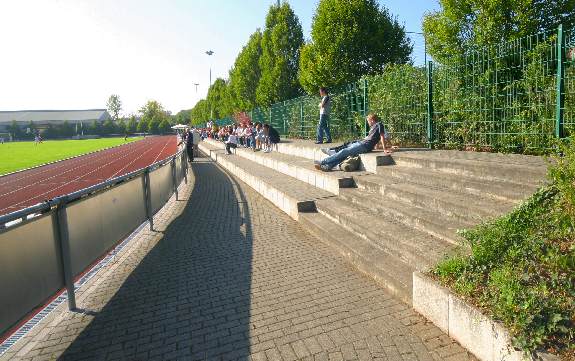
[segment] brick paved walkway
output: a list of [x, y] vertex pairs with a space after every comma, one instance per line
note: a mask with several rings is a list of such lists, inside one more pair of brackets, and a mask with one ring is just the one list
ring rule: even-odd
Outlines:
[[192, 167], [194, 174], [187, 190], [181, 191], [189, 203], [172, 201], [154, 220], [160, 232], [142, 231], [112, 264], [98, 274], [78, 295], [78, 305], [83, 312], [67, 312], [64, 305], [34, 330], [29, 337], [16, 345], [3, 358], [42, 360], [60, 358], [66, 360], [95, 359], [141, 360], [150, 359], [197, 359], [308, 360], [471, 360], [464, 350], [438, 329], [347, 265], [337, 253], [310, 235], [295, 222], [248, 187], [230, 177], [205, 158], [200, 158]]

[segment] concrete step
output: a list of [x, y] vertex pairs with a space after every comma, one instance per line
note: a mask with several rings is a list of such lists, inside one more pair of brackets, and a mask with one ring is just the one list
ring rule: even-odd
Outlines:
[[[342, 144], [341, 142], [337, 143], [323, 144], [315, 144], [311, 141], [307, 140], [292, 139], [288, 139], [278, 143], [278, 152], [284, 154], [312, 160], [322, 160], [328, 156], [321, 151], [322, 148], [331, 148]], [[372, 173], [376, 172], [378, 166], [393, 164], [390, 156], [382, 151], [377, 150], [369, 153], [360, 155], [362, 168], [361, 169]]]
[[225, 151], [206, 142], [201, 142], [198, 147], [202, 152], [209, 156], [225, 169], [238, 178], [250, 186], [267, 199], [294, 219], [297, 220], [301, 212], [311, 212], [316, 210], [315, 202], [318, 200], [333, 197], [331, 193], [290, 177], [286, 177], [284, 174], [241, 157], [234, 155], [227, 155]]
[[487, 181], [471, 177], [435, 171], [430, 169], [409, 167], [395, 166], [386, 166], [377, 168], [377, 174], [384, 176], [403, 180], [410, 183], [419, 185], [440, 187], [475, 196], [487, 197], [496, 200], [516, 203], [526, 198], [537, 190], [537, 186], [530, 184], [519, 184], [508, 181], [496, 180]]
[[470, 177], [480, 180], [493, 181], [505, 181], [533, 186], [538, 186], [544, 183], [546, 176], [546, 167], [539, 165], [533, 165], [517, 163], [503, 163], [496, 155], [492, 155], [494, 160], [482, 159], [464, 159], [453, 157], [447, 157], [452, 153], [434, 153], [434, 151], [418, 152], [394, 152], [392, 156], [395, 165], [403, 167], [411, 167], [428, 169], [455, 175]]
[[351, 232], [319, 213], [301, 213], [299, 221], [310, 233], [338, 250], [354, 267], [374, 280], [404, 302], [411, 304], [412, 300], [412, 274], [415, 268], [375, 246], [369, 241], [362, 238]]
[[483, 221], [504, 214], [513, 208], [513, 203], [487, 199], [474, 195], [471, 203], [469, 195], [459, 193], [455, 191], [429, 186], [416, 185], [408, 183], [396, 178], [385, 178], [378, 175], [366, 175], [366, 176], [355, 179], [358, 188], [362, 189], [383, 195], [387, 200], [395, 200], [410, 204], [422, 208], [427, 208], [464, 221], [472, 222]]
[[374, 214], [364, 211], [344, 200], [336, 198], [317, 200], [316, 205], [317, 211], [368, 242], [374, 247], [380, 249], [421, 271], [426, 271], [441, 259], [453, 248], [452, 244], [423, 232], [392, 220], [384, 214]]
[[547, 167], [549, 160], [544, 157], [519, 154], [512, 154], [468, 151], [450, 150], [432, 150], [425, 148], [407, 148], [403, 149], [400, 149], [394, 152], [395, 156], [407, 155], [415, 157], [430, 157], [467, 160], [485, 161], [494, 164], [496, 163], [504, 166], [508, 164], [515, 164], [538, 167]]
[[[235, 154], [251, 161], [267, 167], [304, 182], [335, 194], [339, 194], [339, 188], [354, 187], [354, 182], [352, 176], [359, 176], [367, 173], [363, 171], [355, 172], [344, 172], [339, 170], [335, 170], [331, 172], [322, 172], [314, 168], [313, 161], [306, 158], [275, 152], [265, 153], [262, 151], [255, 152], [250, 148], [237, 147]], [[225, 149], [225, 144], [221, 142], [213, 140], [208, 140], [205, 142], [220, 149]]]
[[379, 215], [385, 215], [385, 217], [401, 223], [408, 227], [414, 228], [418, 230], [441, 239], [454, 245], [461, 245], [461, 239], [457, 233], [458, 229], [467, 229], [472, 227], [478, 222], [472, 222], [466, 221], [445, 215], [432, 209], [416, 207], [410, 204], [399, 201], [389, 201], [382, 197], [378, 200], [374, 199], [374, 195], [363, 190], [359, 189], [345, 189], [340, 193], [339, 198], [347, 201], [366, 212]]

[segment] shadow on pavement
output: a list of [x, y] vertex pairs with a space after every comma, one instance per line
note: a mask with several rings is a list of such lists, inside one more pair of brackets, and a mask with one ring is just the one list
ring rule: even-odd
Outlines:
[[[252, 235], [248, 205], [241, 190], [232, 178], [203, 157], [191, 165], [195, 184], [189, 201], [183, 213], [168, 226], [162, 238], [139, 263], [106, 305], [95, 314], [92, 321], [66, 350], [60, 359], [117, 359], [140, 360], [153, 358], [168, 359], [182, 359], [247, 358], [249, 347], [250, 294], [252, 254]], [[105, 280], [97, 290], [105, 293], [106, 284], [116, 280]]]

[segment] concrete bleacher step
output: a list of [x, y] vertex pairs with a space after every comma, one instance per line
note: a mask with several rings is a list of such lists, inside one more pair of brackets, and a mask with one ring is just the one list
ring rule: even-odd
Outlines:
[[445, 256], [446, 252], [453, 248], [452, 244], [426, 233], [394, 221], [383, 214], [373, 214], [362, 210], [346, 201], [336, 198], [317, 200], [316, 205], [317, 211], [358, 236], [368, 241], [375, 248], [380, 249], [419, 270], [424, 271], [435, 264], [440, 259]]
[[301, 213], [298, 221], [313, 235], [336, 249], [346, 258], [348, 262], [361, 272], [374, 280], [404, 302], [411, 304], [412, 300], [412, 276], [415, 268], [382, 250], [376, 247], [369, 241], [351, 232], [319, 213]]
[[470, 228], [477, 223], [466, 221], [445, 215], [428, 208], [422, 208], [398, 201], [389, 201], [382, 198], [375, 201], [372, 193], [367, 193], [359, 189], [344, 189], [340, 194], [339, 198], [343, 199], [365, 211], [373, 213], [393, 220], [403, 224], [407, 227], [414, 228], [427, 233], [455, 245], [461, 245], [460, 238], [457, 234], [457, 230]]
[[477, 196], [473, 196], [473, 202], [469, 202], [469, 196], [454, 191], [428, 186], [423, 186], [410, 184], [399, 179], [391, 178], [386, 178], [379, 175], [366, 175], [368, 176], [360, 177], [355, 180], [358, 188], [377, 193], [385, 197], [388, 201], [392, 200], [410, 204], [417, 207], [430, 209], [461, 220], [474, 222], [489, 219], [502, 214], [512, 209], [513, 204], [509, 202], [505, 202], [487, 199]]
[[[330, 148], [341, 144], [343, 143], [323, 144], [315, 144], [309, 141], [296, 139], [289, 139], [283, 141], [278, 144], [278, 152], [289, 155], [307, 159], [310, 160], [322, 160], [328, 156], [321, 151], [322, 148]], [[377, 150], [366, 154], [360, 154], [361, 162], [361, 169], [372, 173], [376, 172], [378, 166], [393, 164], [390, 156], [382, 151]]]
[[393, 166], [387, 167], [378, 167], [377, 174], [384, 176], [402, 180], [414, 184], [418, 184], [424, 186], [435, 186], [453, 190], [462, 193], [466, 193], [472, 196], [480, 196], [499, 201], [504, 201], [516, 203], [526, 198], [526, 196], [533, 193], [537, 190], [537, 186], [528, 184], [520, 184], [508, 181], [495, 180], [487, 181], [461, 175], [457, 175], [421, 168]]
[[315, 210], [315, 202], [320, 199], [334, 197], [331, 193], [285, 175], [272, 169], [253, 162], [247, 159], [233, 155], [227, 155], [225, 151], [207, 142], [201, 142], [198, 147], [202, 152], [209, 156], [224, 168], [250, 186], [267, 199], [294, 219], [297, 220], [301, 212], [310, 212]]
[[[255, 152], [250, 148], [237, 147], [235, 151], [235, 154], [251, 161], [270, 168], [274, 170], [334, 194], [339, 194], [339, 188], [354, 187], [354, 181], [351, 175], [358, 176], [367, 173], [363, 171], [347, 173], [337, 170], [327, 173], [316, 170], [313, 163], [310, 159], [306, 158], [274, 151], [267, 154], [260, 150]], [[221, 149], [225, 149], [225, 143], [213, 140], [207, 140], [207, 143], [214, 147]]]
[[546, 172], [546, 167], [541, 164], [541, 160], [538, 157], [536, 162], [530, 164], [527, 162], [505, 162], [501, 158], [506, 155], [492, 154], [484, 155], [482, 159], [468, 159], [462, 158], [463, 154], [456, 158], [456, 153], [447, 153], [439, 151], [401, 151], [393, 154], [392, 157], [396, 166], [422, 168], [447, 173], [456, 176], [464, 176], [487, 181], [506, 181], [533, 186], [538, 186], [544, 183]]

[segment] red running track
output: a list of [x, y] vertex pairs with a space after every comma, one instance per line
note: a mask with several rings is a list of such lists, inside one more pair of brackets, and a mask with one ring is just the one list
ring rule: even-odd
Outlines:
[[149, 137], [142, 140], [62, 161], [0, 177], [0, 215], [10, 213], [62, 195], [68, 194], [142, 168], [175, 154], [177, 147], [176, 136], [160, 136], [158, 137]]

